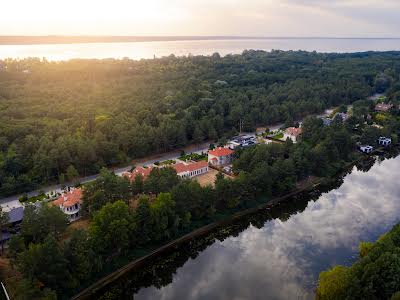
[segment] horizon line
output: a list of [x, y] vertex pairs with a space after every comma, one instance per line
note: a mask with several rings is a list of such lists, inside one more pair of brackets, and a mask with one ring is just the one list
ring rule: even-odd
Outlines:
[[387, 40], [393, 40], [400, 39], [400, 37], [365, 37], [355, 36], [351, 37], [347, 36], [343, 37], [339, 36], [259, 36], [237, 35], [0, 35], [0, 45], [18, 45], [41, 44], [64, 44], [87, 43], [106, 43], [129, 42], [150, 42], [173, 41], [187, 41], [210, 40], [244, 40], [257, 39], [261, 40], [265, 39], [347, 39], [364, 39]]

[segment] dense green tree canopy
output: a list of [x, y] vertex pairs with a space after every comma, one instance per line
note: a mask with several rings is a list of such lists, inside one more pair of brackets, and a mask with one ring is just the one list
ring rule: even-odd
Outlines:
[[[257, 124], [290, 123], [309, 114], [320, 112], [329, 107], [351, 103], [377, 92], [387, 91], [392, 100], [400, 95], [399, 73], [400, 67], [398, 52], [375, 53], [327, 54], [288, 51], [245, 51], [242, 55], [179, 57], [172, 56], [159, 59], [135, 61], [129, 60], [73, 60], [66, 62], [49, 62], [36, 59], [14, 60], [5, 60], [0, 71], [0, 196], [30, 190], [39, 185], [52, 181], [75, 180], [77, 174], [83, 176], [97, 172], [104, 166], [126, 163], [129, 159], [182, 146], [190, 142], [200, 142], [207, 138], [215, 140], [238, 131], [239, 120], [243, 122], [244, 130], [253, 130]], [[22, 73], [26, 69], [30, 70], [30, 74]]]
[[356, 263], [350, 267], [337, 266], [328, 271], [320, 273], [319, 282], [317, 293], [317, 299], [321, 300], [358, 299], [398, 299], [400, 290], [400, 224], [398, 224], [388, 233], [382, 236], [377, 242], [365, 244], [360, 247], [360, 256]]

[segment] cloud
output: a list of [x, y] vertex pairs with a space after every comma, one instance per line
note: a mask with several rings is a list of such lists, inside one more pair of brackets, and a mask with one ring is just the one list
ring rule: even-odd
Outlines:
[[247, 35], [280, 36], [397, 36], [400, 25], [400, 20], [397, 16], [400, 9], [400, 2], [393, 0], [374, 1], [370, 0], [343, 0], [329, 1], [323, 0], [205, 0], [201, 1], [193, 0], [143, 0], [89, 0], [85, 1], [73, 0], [60, 0], [56, 2], [51, 0], [14, 0], [5, 2], [1, 9], [8, 12], [0, 18], [0, 34], [81, 34], [148, 35]]
[[350, 19], [355, 21], [359, 21], [367, 25], [372, 25], [381, 27], [388, 32], [395, 33], [400, 27], [400, 20], [399, 16], [400, 8], [400, 2], [393, 0], [370, 1], [366, 0], [355, 0], [349, 1], [341, 0], [331, 1], [309, 0], [286, 0], [285, 2], [289, 5], [300, 6], [310, 8], [318, 8], [330, 14]]

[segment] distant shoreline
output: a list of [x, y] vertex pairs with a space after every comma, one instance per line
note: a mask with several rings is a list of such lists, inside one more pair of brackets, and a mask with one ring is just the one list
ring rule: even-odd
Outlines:
[[344, 40], [395, 40], [400, 39], [400, 37], [274, 37], [252, 36], [61, 36], [55, 35], [53, 36], [0, 36], [0, 45], [28, 45], [51, 44], [71, 44], [94, 43], [120, 43], [143, 42], [162, 42], [179, 41], [224, 40], [270, 40], [293, 39], [305, 40], [306, 39], [313, 40], [318, 39], [335, 40], [339, 39]]

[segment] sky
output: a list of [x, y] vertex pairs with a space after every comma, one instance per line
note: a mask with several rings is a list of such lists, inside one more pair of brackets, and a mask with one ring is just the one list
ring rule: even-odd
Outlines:
[[51, 0], [11, 0], [1, 4], [2, 15], [0, 19], [0, 35], [196, 35], [273, 36], [309, 37], [313, 36], [336, 37], [400, 37], [400, 0], [227, 0]]

